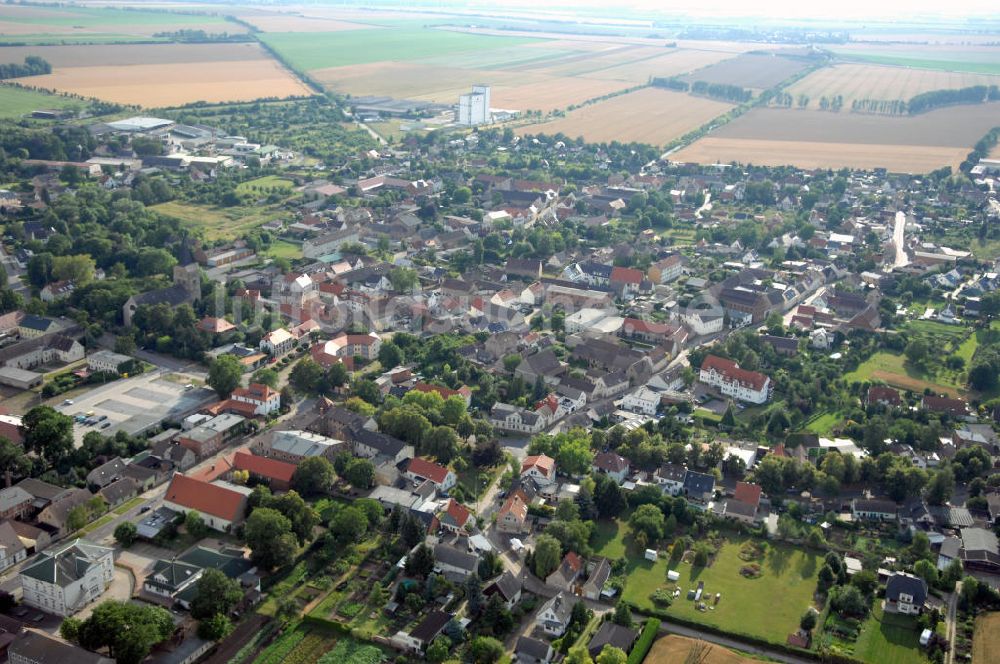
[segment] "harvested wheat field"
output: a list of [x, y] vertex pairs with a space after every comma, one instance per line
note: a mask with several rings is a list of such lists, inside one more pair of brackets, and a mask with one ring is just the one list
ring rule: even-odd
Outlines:
[[976, 617], [973, 640], [972, 659], [972, 664], [987, 664], [995, 660], [996, 654], [1000, 649], [1000, 612], [989, 612]]
[[243, 61], [254, 61], [269, 57], [257, 44], [251, 43], [213, 44], [135, 44], [89, 45], [20, 46], [4, 47], [0, 53], [6, 62], [19, 62], [31, 55], [42, 57], [52, 65], [55, 71], [62, 68], [101, 66], [129, 66], [159, 64], [186, 64]]
[[725, 139], [710, 136], [699, 140], [684, 150], [671, 154], [670, 159], [681, 162], [706, 163], [729, 163], [735, 161], [746, 164], [765, 166], [793, 165], [800, 168], [859, 168], [864, 169], [885, 168], [892, 172], [925, 173], [947, 165], [954, 167], [964, 159], [969, 148], [866, 144], [847, 144], [827, 142], [787, 141], [740, 139]]
[[628, 64], [585, 73], [582, 77], [631, 81], [637, 84], [645, 83], [652, 77], [672, 77], [692, 72], [732, 57], [730, 53], [714, 51], [675, 49], [657, 56]]
[[685, 637], [674, 635], [668, 635], [655, 642], [645, 659], [643, 664], [671, 664], [687, 662], [696, 662], [700, 664], [751, 664], [761, 661], [746, 657], [717, 645]]
[[684, 77], [690, 82], [703, 81], [713, 84], [735, 85], [743, 88], [762, 89], [770, 88], [806, 68], [806, 61], [770, 54], [743, 54], [736, 57], [721, 61]]
[[731, 109], [730, 104], [656, 88], [645, 88], [638, 91], [593, 104], [571, 112], [565, 117], [541, 124], [521, 127], [517, 134], [550, 134], [562, 133], [571, 138], [582, 136], [589, 142], [639, 142], [661, 145], [681, 136]]
[[258, 14], [254, 15], [242, 15], [237, 17], [264, 32], [332, 32], [370, 28], [375, 27], [361, 23], [325, 18], [285, 14]]
[[804, 168], [880, 168], [909, 173], [923, 173], [945, 166], [957, 167], [978, 140], [996, 123], [1000, 113], [1000, 103], [943, 108], [915, 116], [898, 117], [783, 109], [755, 109], [671, 156], [676, 161], [707, 163], [736, 161], [761, 165], [793, 165]]
[[830, 98], [839, 95], [843, 97], [845, 111], [850, 108], [853, 100], [908, 100], [915, 95], [933, 90], [962, 88], [977, 85], [1000, 85], [1000, 76], [969, 73], [862, 64], [842, 64], [817, 70], [789, 87], [787, 91], [794, 97], [805, 95], [809, 97], [809, 108], [818, 108], [820, 98], [824, 96]]
[[[190, 45], [170, 44], [166, 45], [25, 47], [26, 54], [53, 55], [54, 72], [50, 74], [19, 79], [21, 84], [115, 102], [150, 107], [181, 105], [197, 101], [213, 102], [244, 101], [267, 97], [286, 97], [312, 94], [310, 89], [254, 44], [210, 44]], [[108, 52], [127, 53], [127, 57], [110, 64]], [[71, 54], [77, 55], [75, 64]]]
[[628, 88], [632, 84], [622, 81], [576, 78], [565, 78], [553, 77], [537, 82], [513, 86], [499, 86], [492, 89], [492, 106], [499, 108], [517, 110], [540, 110], [544, 112], [561, 109]]

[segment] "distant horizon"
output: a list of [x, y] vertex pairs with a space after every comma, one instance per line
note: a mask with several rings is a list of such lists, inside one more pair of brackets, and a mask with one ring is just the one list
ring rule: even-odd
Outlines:
[[[543, 9], [530, 0], [472, 1], [421, 2], [417, 0], [406, 2], [369, 0], [360, 2], [328, 3], [335, 6], [415, 9], [437, 11], [462, 10], [501, 13], [507, 10], [530, 10], [532, 15], [565, 14], [574, 10], [583, 10], [581, 18], [606, 17], [625, 21], [653, 17], [715, 21], [729, 19], [736, 21], [762, 19], [773, 22], [802, 21], [806, 22], [841, 21], [854, 23], [891, 21], [894, 25], [944, 24], [955, 30], [955, 24], [975, 19], [1000, 20], [1000, 15], [995, 2], [988, 0], [966, 0], [943, 9], [941, 3], [928, 0], [884, 0], [878, 4], [866, 0], [842, 0], [835, 4], [821, 5], [783, 0], [759, 0], [751, 4], [734, 0], [674, 1], [665, 3], [654, 0], [622, 0], [611, 7], [605, 2], [597, 0], [550, 0]], [[975, 30], [978, 26], [969, 23], [965, 28]], [[301, 4], [293, 1], [284, 4], [295, 6]]]

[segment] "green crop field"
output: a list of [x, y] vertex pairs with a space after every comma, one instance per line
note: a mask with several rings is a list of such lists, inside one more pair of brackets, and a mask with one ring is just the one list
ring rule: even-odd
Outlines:
[[38, 109], [83, 107], [86, 103], [81, 100], [24, 89], [9, 85], [0, 85], [0, 118], [16, 118]]
[[523, 45], [539, 41], [534, 39], [499, 36], [485, 36], [438, 30], [413, 28], [388, 28], [380, 30], [354, 30], [329, 33], [266, 33], [259, 35], [262, 41], [286, 57], [295, 68], [306, 71], [332, 67], [396, 60], [403, 61], [474, 51], [480, 52]]
[[63, 7], [55, 8], [33, 7], [32, 15], [3, 15], [0, 20], [24, 24], [44, 26], [59, 26], [86, 29], [97, 29], [103, 31], [114, 26], [163, 25], [190, 25], [199, 29], [229, 22], [222, 17], [205, 14], [189, 14], [166, 12], [104, 8]]
[[292, 180], [287, 179], [276, 176], [266, 176], [238, 184], [236, 190], [238, 194], [269, 194], [274, 190], [278, 190], [283, 193], [290, 193], [294, 185]]
[[[735, 538], [725, 542], [706, 568], [695, 567], [689, 562], [671, 562], [664, 551], [655, 563], [646, 560], [642, 554], [630, 546], [631, 536], [627, 525], [620, 521], [613, 524], [598, 522], [594, 553], [614, 559], [624, 557], [626, 561], [626, 580], [622, 598], [644, 611], [655, 608], [649, 595], [657, 588], [682, 591], [666, 611], [667, 616], [675, 615], [691, 621], [714, 626], [732, 633], [749, 635], [776, 643], [785, 643], [788, 634], [796, 630], [802, 613], [811, 605], [821, 558], [818, 554], [784, 545], [770, 544], [762, 558], [756, 561], [761, 566], [761, 575], [753, 580], [742, 576], [740, 571], [747, 563], [738, 556], [744, 540]], [[699, 582], [704, 582], [706, 610], [699, 611], [695, 602], [687, 599], [687, 591], [696, 588]], [[782, 601], [769, 603], [767, 612], [760, 609], [762, 598], [781, 596]], [[681, 578], [675, 583], [667, 580], [667, 570], [677, 571]], [[718, 605], [713, 601], [716, 593], [722, 594]]]
[[884, 65], [893, 65], [918, 69], [924, 69], [985, 74], [1000, 74], [1000, 62], [959, 58], [953, 59], [929, 59], [916, 54], [910, 55], [901, 55], [864, 54], [851, 52], [839, 54], [847, 60], [858, 61]]

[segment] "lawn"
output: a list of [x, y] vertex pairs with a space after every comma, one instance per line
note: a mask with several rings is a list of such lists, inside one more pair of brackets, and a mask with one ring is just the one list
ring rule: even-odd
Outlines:
[[626, 553], [625, 537], [629, 534], [629, 529], [625, 523], [627, 516], [619, 520], [601, 520], [596, 523], [596, 527], [591, 540], [594, 549], [598, 554], [611, 560], [615, 560], [625, 557]]
[[928, 661], [919, 645], [920, 628], [914, 618], [895, 614], [884, 615], [878, 599], [872, 614], [864, 624], [854, 648], [855, 657], [874, 664], [923, 664]]
[[976, 619], [973, 639], [972, 660], [973, 664], [986, 664], [994, 660], [996, 653], [1000, 652], [1000, 612], [992, 612], [980, 616]]
[[119, 506], [113, 510], [116, 515], [122, 516], [130, 510], [144, 502], [144, 498], [142, 496], [138, 496]]
[[0, 118], [16, 118], [40, 109], [80, 108], [87, 104], [81, 100], [24, 89], [11, 85], [0, 85]]
[[[737, 634], [744, 634], [783, 644], [790, 633], [797, 629], [800, 617], [812, 603], [820, 560], [818, 554], [783, 545], [770, 544], [765, 556], [759, 562], [763, 574], [755, 579], [744, 578], [739, 572], [747, 563], [738, 556], [744, 539], [732, 539], [724, 543], [708, 567], [698, 568], [687, 562], [671, 563], [663, 554], [654, 564], [635, 552], [627, 553], [626, 580], [622, 598], [645, 611], [655, 608], [649, 596], [656, 588], [681, 589], [681, 594], [666, 611], [668, 617], [673, 616], [713, 626]], [[696, 588], [699, 582], [705, 582], [704, 591], [714, 597], [715, 593], [722, 593], [718, 606], [712, 601], [705, 601], [711, 608], [699, 612], [695, 602], [686, 599], [687, 590]], [[594, 549], [600, 555], [625, 554], [621, 534], [605, 530], [601, 548]], [[668, 568], [681, 574], [678, 583], [667, 582]], [[762, 602], [768, 602], [768, 611], [761, 611]], [[767, 598], [778, 598], [782, 601], [770, 602]]]
[[268, 249], [262, 252], [264, 254], [273, 258], [285, 258], [289, 260], [296, 260], [302, 257], [302, 250], [301, 245], [284, 240], [277, 240], [272, 242]]
[[163, 215], [177, 219], [183, 224], [203, 231], [204, 240], [210, 242], [218, 240], [233, 240], [242, 236], [247, 232], [269, 221], [288, 214], [270, 207], [243, 206], [227, 207], [210, 206], [178, 201], [172, 201], [151, 206], [150, 209]]
[[806, 424], [806, 429], [811, 432], [821, 435], [828, 435], [832, 433], [833, 428], [842, 422], [843, 418], [837, 413], [824, 412], [810, 419]]
[[497, 48], [522, 46], [540, 41], [535, 39], [514, 37], [478, 35], [430, 29], [404, 27], [378, 30], [353, 30], [328, 33], [263, 33], [258, 36], [263, 42], [283, 55], [297, 69], [307, 71], [325, 68], [385, 61], [399, 61], [406, 62], [421, 58], [473, 51], [479, 52]]
[[237, 186], [236, 191], [239, 194], [269, 194], [276, 190], [282, 193], [290, 193], [294, 185], [293, 181], [273, 175], [269, 175], [244, 182]]
[[942, 377], [932, 376], [925, 371], [908, 363], [904, 355], [881, 350], [873, 355], [854, 370], [843, 377], [848, 382], [882, 381], [894, 387], [921, 393], [926, 386], [939, 393], [946, 393], [952, 396], [959, 396], [965, 391], [952, 381], [948, 384], [941, 384], [945, 381], [937, 382]]

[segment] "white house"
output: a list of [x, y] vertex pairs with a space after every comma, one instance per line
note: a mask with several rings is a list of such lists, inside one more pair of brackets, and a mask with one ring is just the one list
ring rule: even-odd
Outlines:
[[683, 466], [672, 464], [666, 464], [655, 470], [654, 479], [664, 492], [674, 496], [678, 496], [683, 492], [685, 479], [687, 474], [687, 469]]
[[717, 307], [709, 309], [700, 309], [692, 310], [682, 313], [680, 317], [682, 322], [689, 327], [695, 336], [702, 336], [716, 333], [722, 331], [724, 324], [724, 313], [722, 309]]
[[6, 520], [0, 522], [0, 571], [5, 570], [13, 565], [25, 560], [27, 556], [27, 550], [10, 521]]
[[42, 552], [35, 561], [21, 570], [20, 575], [24, 603], [43, 611], [65, 617], [72, 615], [103, 594], [112, 580], [114, 572], [114, 549], [97, 545], [81, 539], [76, 539], [55, 549]]
[[737, 363], [727, 359], [712, 355], [708, 355], [703, 361], [700, 371], [699, 378], [701, 382], [718, 388], [722, 394], [739, 400], [757, 404], [765, 403], [770, 397], [772, 386], [770, 378], [762, 373], [741, 369]]
[[265, 417], [278, 412], [281, 405], [279, 392], [266, 385], [252, 382], [247, 388], [237, 388], [231, 394], [230, 398], [235, 401], [249, 404], [254, 406], [254, 414]]
[[457, 482], [457, 477], [455, 473], [446, 467], [440, 465], [419, 457], [411, 459], [405, 475], [415, 482], [431, 481], [440, 493], [447, 493]]
[[297, 340], [293, 334], [284, 328], [280, 328], [267, 333], [261, 340], [259, 346], [262, 351], [274, 357], [279, 357], [292, 350]]
[[112, 352], [107, 350], [100, 350], [87, 356], [87, 365], [89, 370], [93, 372], [99, 372], [118, 373], [118, 367], [122, 364], [131, 360], [130, 356]]
[[565, 633], [570, 621], [574, 599], [569, 593], [562, 591], [552, 598], [541, 607], [536, 619], [537, 623], [541, 625], [546, 634], [555, 637], [561, 636]]
[[920, 614], [927, 597], [927, 585], [925, 579], [904, 573], [895, 573], [887, 580], [885, 596], [886, 600], [885, 605], [886, 611], [913, 615]]
[[556, 479], [555, 460], [543, 454], [526, 457], [522, 462], [520, 474], [521, 479], [531, 479], [540, 487], [545, 487], [555, 483]]
[[596, 455], [592, 463], [592, 471], [606, 474], [619, 484], [623, 484], [629, 472], [629, 464], [627, 459], [613, 452], [603, 452]]
[[496, 428], [504, 431], [535, 434], [540, 433], [546, 424], [545, 418], [539, 413], [510, 405], [497, 402], [490, 411], [490, 424]]
[[651, 416], [655, 416], [661, 400], [660, 395], [644, 386], [642, 386], [634, 391], [624, 396], [622, 400], [622, 408], [626, 410]]

